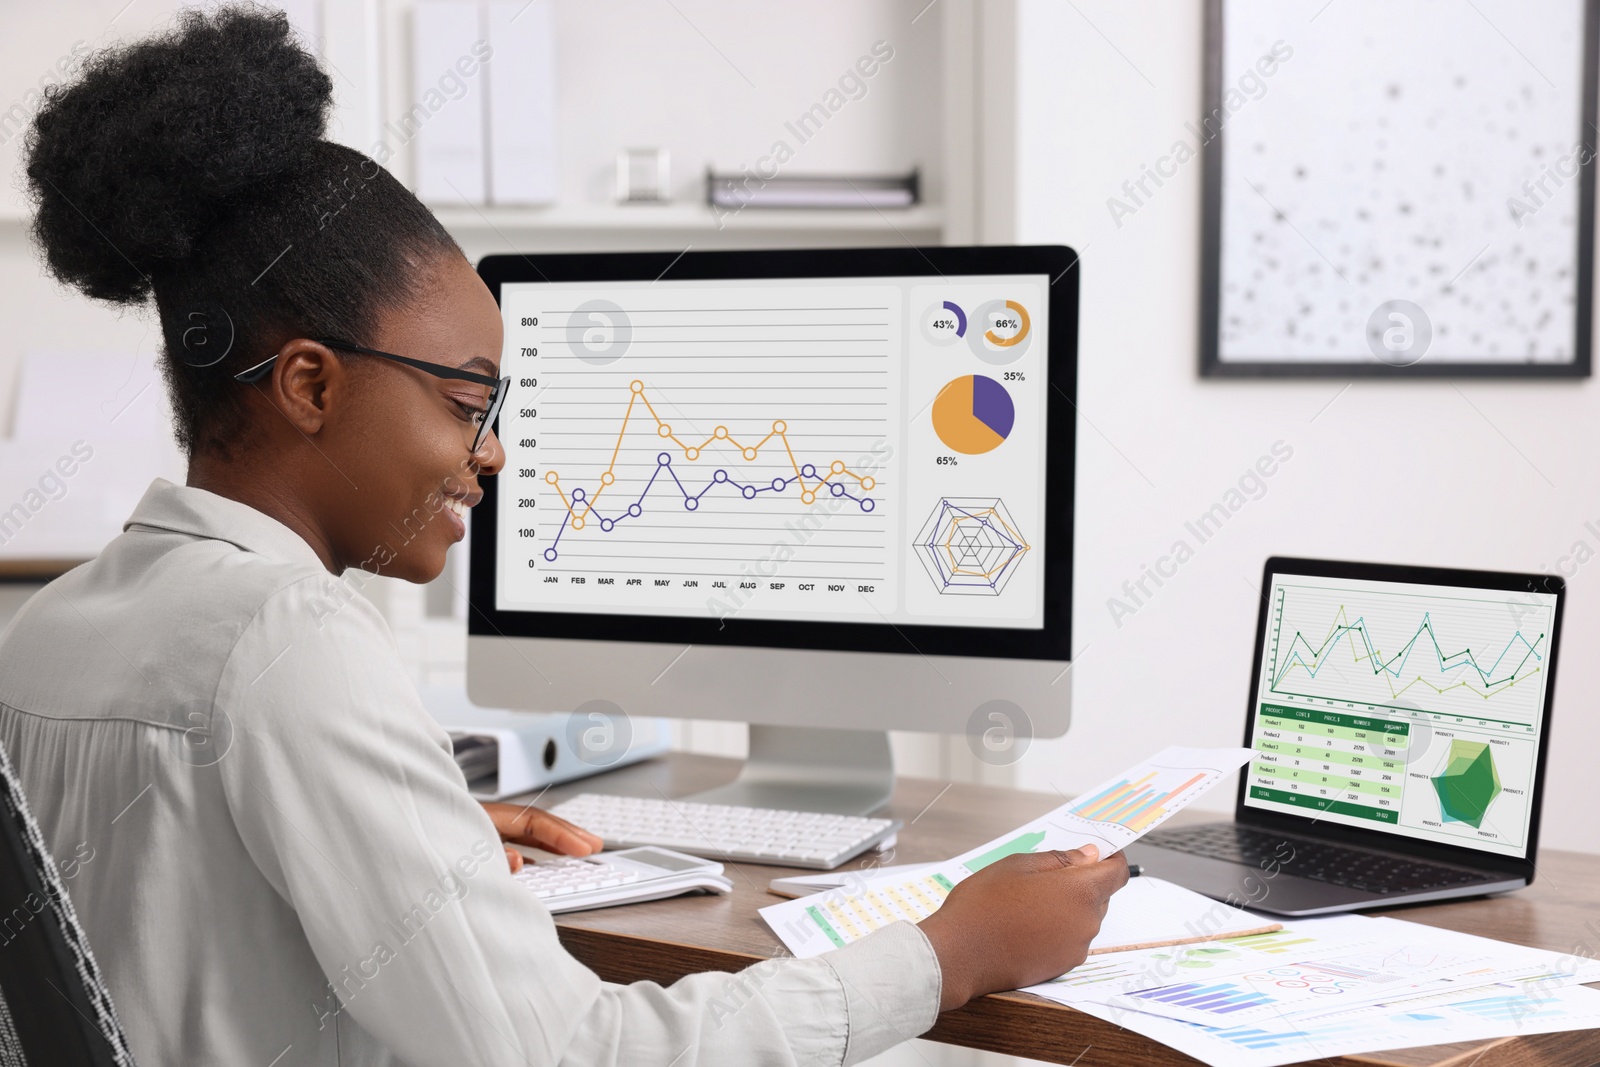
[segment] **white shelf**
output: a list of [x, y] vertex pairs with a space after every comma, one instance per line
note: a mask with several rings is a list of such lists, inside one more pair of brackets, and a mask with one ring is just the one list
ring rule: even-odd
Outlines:
[[[671, 204], [665, 205], [640, 204], [578, 208], [527, 208], [447, 206], [432, 207], [433, 212], [451, 232], [476, 233], [544, 231], [646, 231], [714, 232], [719, 229], [737, 232], [836, 231], [928, 232], [942, 229], [945, 213], [936, 206], [922, 205], [906, 209], [746, 209], [720, 218], [704, 205]], [[32, 215], [15, 209], [0, 208], [0, 226], [26, 227]]]
[[797, 209], [751, 208], [719, 215], [705, 204], [603, 204], [580, 208], [555, 206], [544, 208], [437, 206], [432, 209], [445, 227], [454, 232], [539, 231], [559, 230], [712, 232], [719, 229], [752, 232], [775, 232], [801, 230], [880, 231], [936, 231], [943, 226], [943, 210], [931, 205], [892, 209]]

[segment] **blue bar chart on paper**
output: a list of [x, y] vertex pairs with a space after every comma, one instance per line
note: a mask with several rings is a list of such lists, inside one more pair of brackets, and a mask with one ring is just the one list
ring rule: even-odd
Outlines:
[[1221, 982], [1213, 984], [1189, 983], [1131, 995], [1137, 998], [1201, 1009], [1212, 1015], [1225, 1016], [1240, 1010], [1274, 1002], [1271, 997], [1233, 982]]

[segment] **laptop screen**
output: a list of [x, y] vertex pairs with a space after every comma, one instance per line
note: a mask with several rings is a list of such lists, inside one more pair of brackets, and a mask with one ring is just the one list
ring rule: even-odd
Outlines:
[[1528, 854], [1557, 605], [1555, 594], [1271, 573], [1250, 743], [1254, 751], [1242, 802], [1248, 807], [1520, 858]]

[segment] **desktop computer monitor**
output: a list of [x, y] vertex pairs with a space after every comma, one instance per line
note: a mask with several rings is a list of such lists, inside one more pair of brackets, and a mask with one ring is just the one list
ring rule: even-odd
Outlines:
[[958, 732], [1002, 748], [1068, 728], [1078, 293], [1076, 254], [1065, 246], [487, 256], [478, 269], [498, 300], [506, 327], [502, 370], [513, 382], [497, 423], [507, 460], [471, 519], [468, 693], [477, 705], [579, 713], [595, 735], [623, 745], [630, 715], [740, 720], [751, 724], [751, 753], [742, 776], [714, 800], [819, 811], [868, 812], [887, 800], [893, 781], [887, 730]]

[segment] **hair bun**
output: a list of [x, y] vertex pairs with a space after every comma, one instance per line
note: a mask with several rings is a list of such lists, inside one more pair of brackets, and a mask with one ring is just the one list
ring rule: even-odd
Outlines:
[[252, 189], [301, 167], [325, 132], [332, 96], [332, 83], [313, 56], [296, 41], [284, 12], [247, 5], [181, 12], [172, 31], [94, 54], [77, 80], [49, 90], [26, 141], [26, 175], [36, 213], [33, 230], [53, 275], [93, 297], [120, 303], [141, 303], [151, 292], [152, 276], [189, 255], [197, 239], [250, 197]]

